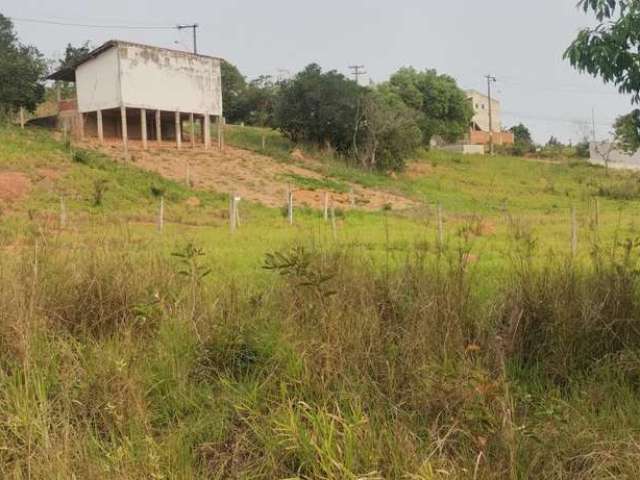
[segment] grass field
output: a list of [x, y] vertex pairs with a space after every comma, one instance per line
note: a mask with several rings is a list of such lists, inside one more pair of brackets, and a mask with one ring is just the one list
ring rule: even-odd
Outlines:
[[[276, 162], [300, 162], [324, 174], [323, 181], [289, 178], [294, 185], [338, 191], [349, 181], [405, 195], [419, 204], [410, 210], [338, 211], [336, 232], [314, 209], [296, 209], [294, 225], [289, 225], [280, 210], [242, 202], [240, 229], [229, 232], [227, 196], [196, 190], [93, 152], [66, 146], [46, 132], [0, 127], [0, 188], [13, 181], [3, 198], [0, 233], [0, 474], [3, 478], [412, 479], [638, 478], [640, 474], [640, 304], [637, 247], [640, 176], [567, 161], [553, 163], [506, 157], [467, 157], [437, 152], [422, 152], [404, 173], [393, 176], [360, 171], [313, 151], [298, 152], [275, 132], [247, 127], [228, 127], [227, 143], [270, 155]], [[161, 194], [165, 204], [165, 230], [159, 233], [156, 222]], [[572, 256], [571, 209], [576, 211], [577, 252]], [[439, 243], [437, 205], [443, 207], [443, 243]]]

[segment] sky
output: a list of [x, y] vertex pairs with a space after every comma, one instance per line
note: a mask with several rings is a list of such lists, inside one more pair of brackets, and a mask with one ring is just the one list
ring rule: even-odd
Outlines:
[[[593, 19], [577, 9], [575, 0], [371, 0], [179, 0], [0, 0], [0, 13], [13, 19], [20, 41], [35, 46], [49, 58], [60, 58], [67, 43], [78, 45], [88, 40], [95, 46], [112, 38], [186, 50], [192, 49], [191, 31], [171, 28], [180, 23], [198, 23], [198, 48], [200, 53], [222, 57], [234, 64], [250, 79], [264, 74], [273, 76], [293, 74], [313, 62], [349, 75], [349, 65], [364, 65], [368, 75], [362, 81], [384, 82], [395, 71], [404, 66], [433, 69], [452, 75], [463, 89], [487, 90], [485, 75], [490, 74], [498, 78], [493, 91], [502, 104], [502, 124], [506, 128], [521, 122], [529, 127], [537, 142], [546, 142], [552, 134], [565, 142], [575, 142], [592, 133], [592, 121], [595, 117], [597, 139], [607, 138], [616, 117], [633, 109], [629, 97], [618, 94], [616, 88], [574, 71], [561, 55], [580, 29], [593, 23]], [[35, 23], [26, 20], [92, 25], [84, 27]]]

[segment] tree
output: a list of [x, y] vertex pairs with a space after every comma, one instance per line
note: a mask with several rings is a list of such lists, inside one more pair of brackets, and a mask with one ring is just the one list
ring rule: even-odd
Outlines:
[[383, 87], [368, 93], [363, 97], [362, 104], [363, 127], [361, 133], [361, 141], [360, 158], [362, 166], [382, 170], [402, 170], [408, 157], [421, 145], [422, 135], [417, 123], [418, 116], [417, 112], [407, 106], [398, 95], [388, 89]]
[[400, 97], [406, 105], [420, 113], [418, 124], [423, 136], [423, 143], [428, 146], [432, 138], [437, 135], [450, 142], [458, 141], [468, 130], [470, 121], [473, 114], [472, 107], [464, 91], [459, 88], [455, 80], [447, 75], [439, 74], [434, 70], [427, 70], [420, 72], [412, 68], [402, 68], [391, 77], [387, 86]]
[[552, 135], [548, 141], [546, 145], [548, 147], [562, 147], [562, 143], [554, 136]]
[[222, 93], [224, 113], [227, 121], [231, 123], [236, 123], [244, 121], [243, 102], [247, 87], [246, 79], [234, 65], [226, 61], [222, 61], [221, 66], [221, 73]]
[[640, 109], [636, 109], [629, 113], [617, 118], [614, 124], [614, 132], [615, 138], [619, 146], [627, 153], [634, 153], [640, 149]]
[[365, 89], [336, 71], [323, 72], [318, 64], [311, 64], [292, 79], [281, 84], [274, 109], [274, 126], [293, 142], [306, 142], [313, 143], [320, 147], [329, 147], [344, 155], [348, 154], [354, 146], [354, 134], [357, 130], [360, 117], [360, 100]]
[[520, 124], [514, 126], [509, 129], [510, 132], [514, 134], [514, 142], [519, 145], [528, 146], [532, 146], [533, 142], [532, 137], [530, 131], [524, 124], [520, 123]]
[[89, 41], [85, 41], [81, 46], [75, 47], [68, 43], [66, 47], [65, 52], [64, 58], [59, 60], [59, 68], [73, 68], [84, 60], [93, 49]]
[[22, 107], [32, 112], [42, 100], [45, 92], [43, 82], [46, 71], [46, 64], [43, 57], [37, 49], [30, 46], [22, 45], [18, 40], [13, 29], [13, 23], [7, 18], [0, 14], [0, 117], [13, 113]]
[[587, 13], [592, 12], [599, 23], [593, 28], [586, 28], [580, 31], [575, 39], [564, 54], [564, 58], [569, 60], [572, 66], [582, 72], [586, 72], [595, 77], [599, 76], [607, 83], [611, 83], [617, 86], [620, 93], [633, 95], [632, 102], [640, 103], [640, 38], [638, 27], [640, 23], [640, 3], [636, 0], [580, 0], [578, 5]]

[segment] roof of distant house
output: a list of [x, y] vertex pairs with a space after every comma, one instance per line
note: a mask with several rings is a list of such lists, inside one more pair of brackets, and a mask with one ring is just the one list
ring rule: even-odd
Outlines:
[[197, 54], [185, 51], [154, 46], [132, 42], [119, 40], [110, 40], [90, 52], [78, 62], [71, 66], [68, 66], [56, 71], [47, 77], [48, 80], [56, 80], [74, 82], [75, 80], [75, 70], [81, 65], [89, 60], [98, 56], [110, 49], [114, 47], [125, 46], [132, 46], [148, 48], [156, 50], [183, 54], [183, 55], [196, 57], [223, 60], [222, 58], [205, 55]]

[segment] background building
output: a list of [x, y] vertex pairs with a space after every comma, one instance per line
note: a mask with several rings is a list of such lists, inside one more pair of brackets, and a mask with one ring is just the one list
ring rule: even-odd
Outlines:
[[491, 100], [491, 122], [490, 118], [489, 97], [475, 90], [467, 90], [467, 97], [472, 104], [474, 115], [471, 121], [468, 143], [475, 145], [485, 145], [490, 143], [491, 134], [493, 138], [494, 145], [509, 145], [514, 143], [514, 136], [511, 132], [503, 131], [501, 117], [501, 106], [499, 101], [493, 98]]

